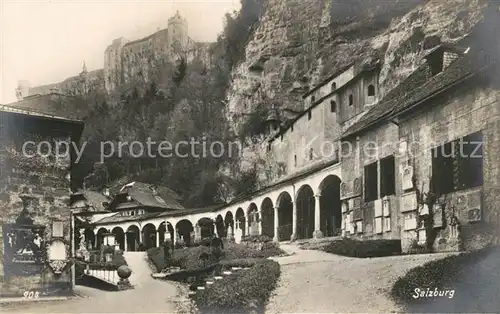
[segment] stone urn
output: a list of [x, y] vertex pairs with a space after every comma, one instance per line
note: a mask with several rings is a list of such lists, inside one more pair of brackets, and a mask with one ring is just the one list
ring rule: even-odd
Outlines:
[[119, 290], [123, 290], [132, 288], [132, 286], [129, 281], [128, 278], [131, 276], [132, 272], [130, 268], [126, 265], [122, 265], [117, 269], [117, 273], [120, 279], [118, 283], [118, 286]]

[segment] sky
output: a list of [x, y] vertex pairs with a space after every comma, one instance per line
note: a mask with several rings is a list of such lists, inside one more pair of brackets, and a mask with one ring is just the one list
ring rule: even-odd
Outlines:
[[168, 19], [177, 11], [188, 20], [188, 34], [196, 41], [214, 41], [222, 29], [224, 15], [240, 8], [239, 0], [200, 0], [196, 1], [180, 0], [17, 0], [0, 0], [0, 104], [16, 101], [15, 90], [19, 80], [26, 80], [33, 86], [58, 82], [81, 72], [84, 60], [89, 71], [103, 67], [104, 59], [104, 51], [114, 38], [123, 37], [132, 40], [147, 36], [159, 29], [166, 28]]

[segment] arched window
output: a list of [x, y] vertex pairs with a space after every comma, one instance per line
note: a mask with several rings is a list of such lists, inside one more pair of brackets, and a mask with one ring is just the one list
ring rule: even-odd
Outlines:
[[368, 88], [368, 96], [375, 96], [375, 89], [374, 85], [369, 85]]
[[352, 93], [350, 96], [349, 94], [349, 106], [352, 106], [354, 102]]
[[336, 90], [336, 84], [334, 81], [331, 85], [331, 90], [332, 92]]
[[297, 164], [297, 157], [298, 156], [294, 155], [294, 165], [296, 168]]
[[314, 153], [313, 148], [310, 148], [309, 155], [309, 160], [312, 160], [313, 158]]
[[312, 96], [311, 99], [311, 103], [312, 105], [315, 101], [315, 96]]
[[330, 109], [332, 113], [336, 112], [336, 102], [333, 100], [331, 100], [330, 103]]
[[308, 120], [310, 120], [312, 116], [312, 113], [310, 109], [308, 112]]

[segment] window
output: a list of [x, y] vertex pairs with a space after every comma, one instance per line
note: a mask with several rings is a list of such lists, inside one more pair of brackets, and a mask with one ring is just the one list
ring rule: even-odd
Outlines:
[[365, 166], [364, 171], [365, 185], [364, 183], [365, 188], [364, 195], [367, 202], [375, 200], [378, 198], [378, 184], [377, 174], [378, 176], [377, 169], [377, 162], [376, 162], [369, 165]]
[[311, 105], [314, 104], [315, 100], [315, 96], [312, 96], [311, 99]]
[[134, 216], [135, 212], [134, 214], [134, 211], [132, 211], [130, 212], [131, 216]]
[[313, 148], [310, 148], [309, 155], [309, 160], [312, 160], [314, 156], [314, 153]]
[[336, 111], [336, 102], [333, 100], [331, 100], [330, 103], [330, 111], [333, 113], [337, 112]]
[[332, 92], [336, 90], [336, 84], [334, 81], [331, 85], [331, 90]]
[[294, 155], [294, 165], [296, 168], [297, 164], [297, 157], [298, 156]]
[[312, 116], [312, 112], [310, 111], [308, 111], [308, 120], [311, 120]]
[[375, 96], [375, 89], [374, 85], [369, 85], [368, 88], [368, 96]]
[[431, 150], [432, 158], [432, 175], [431, 188], [434, 193], [440, 195], [475, 187], [483, 185], [483, 137], [482, 132], [476, 132], [435, 148]]
[[290, 128], [290, 131], [293, 132], [294, 128], [293, 123]]
[[351, 93], [349, 96], [349, 106], [352, 106], [354, 102], [353, 97], [353, 96]]
[[380, 196], [382, 197], [395, 194], [395, 161], [394, 156], [390, 156], [380, 160]]

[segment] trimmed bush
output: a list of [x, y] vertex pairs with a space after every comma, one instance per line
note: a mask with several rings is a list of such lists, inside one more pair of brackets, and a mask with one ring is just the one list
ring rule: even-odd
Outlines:
[[272, 242], [273, 240], [273, 239], [266, 235], [249, 235], [247, 236], [243, 236], [241, 240], [243, 242], [260, 243], [258, 242], [265, 243]]
[[199, 257], [204, 253], [208, 254], [208, 262], [213, 262], [240, 259], [244, 259], [267, 258], [273, 256], [278, 256], [284, 253], [278, 246], [274, 245], [263, 250], [256, 250], [248, 247], [242, 244], [230, 244], [225, 245], [224, 250], [220, 251], [214, 248], [210, 248], [203, 246], [192, 247], [180, 249], [174, 251], [170, 260], [165, 262], [162, 248], [154, 248], [147, 250], [148, 257], [155, 266], [158, 273], [167, 267], [179, 267], [186, 270], [194, 270], [199, 268], [203, 268], [207, 266], [207, 261], [204, 261]]
[[473, 252], [469, 252], [447, 257], [443, 259], [429, 262], [421, 266], [412, 269], [403, 276], [398, 279], [393, 286], [391, 291], [391, 295], [396, 302], [405, 306], [416, 304], [423, 301], [422, 299], [415, 299], [411, 296], [415, 293], [415, 288], [419, 288], [424, 290], [428, 288], [433, 290], [436, 288], [440, 290], [448, 289], [450, 284], [456, 279], [464, 275], [467, 271], [469, 267], [473, 267], [477, 263], [488, 256], [491, 252], [493, 248], [487, 248]]
[[401, 240], [365, 240], [361, 241], [348, 238], [344, 238], [340, 240], [336, 240], [321, 249], [328, 253], [351, 257], [365, 258], [376, 257], [381, 257], [401, 254]]
[[226, 277], [222, 280], [216, 282], [203, 292], [196, 296], [195, 301], [199, 311], [202, 313], [247, 313], [253, 311], [262, 312], [272, 292], [276, 287], [280, 272], [279, 264], [274, 261], [265, 259], [258, 262], [251, 268], [235, 275]]

